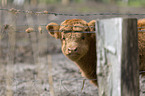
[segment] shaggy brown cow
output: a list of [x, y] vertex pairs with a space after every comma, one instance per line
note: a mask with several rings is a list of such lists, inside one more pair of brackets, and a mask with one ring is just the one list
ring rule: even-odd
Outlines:
[[[95, 26], [95, 20], [93, 20], [88, 23], [86, 21], [79, 19], [69, 19], [71, 20], [66, 20], [60, 24], [62, 25], [60, 27], [57, 23], [52, 23], [48, 24], [46, 28], [51, 36], [61, 40], [62, 46], [62, 51], [64, 55], [76, 63], [77, 66], [79, 67], [82, 74], [82, 76], [86, 77], [89, 79], [97, 79], [96, 70], [96, 38], [95, 33], [80, 33], [86, 31], [90, 32], [95, 30], [96, 29], [91, 26]], [[145, 33], [138, 33], [138, 39], [139, 53], [140, 65], [139, 69], [140, 71], [144, 71], [145, 69]], [[140, 19], [142, 20], [138, 20], [138, 27], [145, 27], [145, 19]], [[97, 80], [90, 80], [93, 84], [98, 85], [97, 82]], [[145, 30], [145, 28], [140, 28], [137, 30]], [[62, 32], [57, 32], [60, 31]], [[87, 27], [84, 27], [85, 26]]]
[[[138, 34], [138, 40], [139, 54], [139, 60], [140, 58], [139, 67], [140, 72], [141, 71], [145, 71], [145, 31], [144, 33], [145, 29], [145, 19], [139, 19], [138, 22], [138, 29], [140, 32]], [[142, 73], [144, 76], [145, 74], [144, 72], [144, 74]], [[143, 32], [143, 30], [144, 30], [144, 31]]]
[[[91, 33], [92, 30], [93, 32], [94, 30], [95, 29], [91, 27], [94, 26], [95, 26], [95, 20], [90, 21], [92, 22], [87, 23], [86, 21], [79, 19], [69, 19], [71, 20], [66, 20], [60, 24], [62, 25], [60, 27], [57, 23], [52, 23], [48, 24], [46, 28], [51, 36], [61, 40], [62, 46], [62, 51], [64, 55], [76, 63], [76, 64], [79, 68], [82, 75], [83, 76], [89, 78], [87, 79], [91, 79], [90, 82], [96, 85], [99, 85], [97, 84], [96, 65], [96, 40], [95, 33]], [[81, 33], [83, 32], [87, 32], [85, 31], [90, 32], [90, 33]], [[57, 32], [57, 31], [61, 31], [62, 32]], [[96, 80], [91, 80], [94, 79]]]

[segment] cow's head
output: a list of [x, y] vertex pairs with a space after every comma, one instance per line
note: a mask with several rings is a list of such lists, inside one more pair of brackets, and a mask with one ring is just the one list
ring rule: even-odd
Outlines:
[[[54, 23], [49, 23], [46, 27], [46, 28], [49, 32], [49, 33], [51, 36], [61, 40], [62, 46], [62, 50], [63, 54], [67, 56], [70, 59], [74, 61], [76, 61], [80, 59], [85, 55], [86, 55], [89, 49], [89, 47], [91, 43], [92, 40], [95, 39], [95, 33], [90, 33], [93, 31], [95, 31], [95, 27], [94, 29], [95, 24], [95, 20], [93, 20], [88, 23], [86, 21], [79, 19], [69, 19], [71, 20], [66, 20], [63, 22], [62, 22], [60, 26], [58, 24]], [[91, 32], [89, 33], [82, 33], [84, 32]]]

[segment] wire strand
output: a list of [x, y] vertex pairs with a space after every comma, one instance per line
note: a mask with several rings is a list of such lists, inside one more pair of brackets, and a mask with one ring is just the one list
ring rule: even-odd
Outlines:
[[42, 12], [35, 12], [31, 10], [19, 10], [12, 8], [10, 9], [0, 9], [2, 11], [6, 11], [11, 12], [15, 14], [21, 13], [30, 14], [36, 14], [34, 15], [41, 14], [53, 15], [58, 16], [58, 15], [65, 16], [92, 16], [95, 15], [93, 16], [99, 15], [111, 16], [109, 15], [113, 16], [111, 15], [118, 16], [136, 16], [140, 15], [145, 16], [145, 14], [131, 13], [99, 13], [85, 14], [73, 14], [59, 13], [50, 12], [46, 10], [45, 10]]

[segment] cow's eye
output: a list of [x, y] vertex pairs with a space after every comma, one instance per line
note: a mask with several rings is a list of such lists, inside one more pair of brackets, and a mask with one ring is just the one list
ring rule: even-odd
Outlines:
[[86, 37], [82, 36], [81, 39], [84, 40], [85, 38]]

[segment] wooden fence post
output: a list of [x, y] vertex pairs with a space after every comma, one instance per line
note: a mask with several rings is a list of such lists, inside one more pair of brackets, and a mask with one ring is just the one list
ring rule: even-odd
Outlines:
[[99, 96], [139, 96], [139, 75], [138, 48], [137, 35], [138, 37], [137, 28], [137, 21], [136, 19], [128, 18], [114, 18], [110, 19], [98, 20], [96, 24], [97, 38], [97, 69], [99, 88]]

